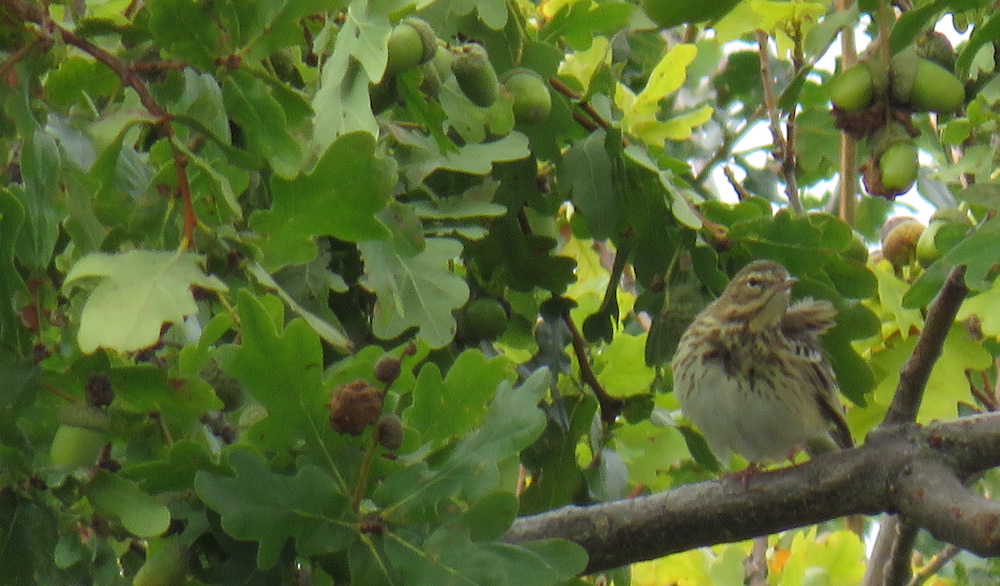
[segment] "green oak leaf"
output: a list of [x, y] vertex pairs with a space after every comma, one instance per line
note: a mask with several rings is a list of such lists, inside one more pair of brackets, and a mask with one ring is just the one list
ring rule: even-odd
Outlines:
[[174, 57], [190, 63], [197, 68], [207, 72], [211, 70], [216, 56], [220, 53], [222, 35], [215, 23], [211, 9], [212, 3], [195, 3], [184, 0], [158, 0], [149, 4], [149, 29], [157, 46], [161, 47]]
[[135, 412], [158, 412], [169, 422], [185, 420], [192, 421], [208, 410], [220, 409], [222, 404], [211, 387], [199, 379], [168, 379], [167, 374], [164, 370], [152, 364], [138, 364], [133, 366], [123, 366], [111, 369], [108, 373], [108, 377], [116, 392], [116, 400], [120, 400], [123, 406]]
[[294, 477], [273, 473], [259, 455], [244, 449], [237, 449], [229, 453], [228, 462], [235, 472], [235, 477], [225, 477], [202, 471], [197, 472], [194, 487], [206, 505], [221, 514], [223, 528], [236, 539], [258, 541], [257, 565], [261, 570], [274, 566], [286, 542], [295, 539], [298, 554], [305, 557], [342, 550], [350, 543], [352, 536], [349, 500], [338, 488], [333, 478], [315, 466], [308, 465], [300, 469]]
[[419, 328], [419, 336], [433, 347], [440, 347], [451, 341], [455, 334], [456, 324], [452, 311], [463, 305], [470, 295], [466, 282], [451, 271], [450, 264], [462, 254], [462, 244], [456, 240], [443, 238], [429, 238], [423, 251], [411, 257], [400, 256], [389, 241], [367, 241], [358, 243], [366, 270], [360, 284], [376, 294], [377, 300], [374, 311], [373, 326], [375, 335], [384, 339], [394, 338], [413, 326]]
[[305, 264], [319, 253], [313, 236], [326, 235], [350, 241], [386, 239], [390, 232], [374, 215], [389, 202], [392, 188], [396, 182], [396, 166], [394, 160], [375, 154], [376, 141], [369, 133], [357, 132], [342, 136], [329, 147], [311, 171], [291, 179], [272, 178], [273, 203], [271, 209], [253, 213], [250, 218], [251, 227], [267, 235], [267, 239], [261, 244], [266, 269], [272, 270], [292, 264]]
[[288, 2], [284, 0], [261, 0], [257, 2], [234, 2], [227, 5], [237, 11], [244, 10], [238, 16], [240, 26], [227, 27], [227, 30], [238, 30], [243, 33], [242, 38], [237, 40], [246, 42], [241, 51], [248, 59], [257, 60], [265, 58], [284, 47], [293, 46], [302, 40], [302, 19], [312, 14], [321, 13], [333, 14], [340, 10], [346, 2], [342, 0], [298, 0], [294, 2]]
[[498, 464], [507, 458], [515, 456], [537, 439], [545, 428], [545, 415], [538, 405], [549, 386], [550, 375], [547, 369], [541, 367], [516, 388], [507, 380], [499, 384], [480, 427], [462, 438], [440, 471], [440, 477], [446, 478], [450, 476], [461, 483], [467, 497], [483, 496], [499, 488]]
[[353, 132], [362, 132], [375, 136], [379, 131], [372, 109], [369, 94], [369, 83], [376, 83], [382, 78], [388, 58], [387, 43], [391, 26], [384, 6], [362, 0], [354, 0], [349, 5], [332, 51], [321, 72], [320, 86], [313, 99], [312, 105], [316, 113], [314, 140], [319, 147], [324, 148], [342, 135]]
[[[18, 235], [25, 218], [25, 208], [17, 198], [8, 190], [0, 188], [0, 295], [4, 299], [14, 299], [15, 295], [26, 294], [27, 290], [24, 283], [15, 267], [14, 258]], [[12, 311], [0, 311], [0, 342], [12, 348], [27, 346], [26, 334], [20, 324], [19, 319]]]
[[[459, 355], [449, 369], [446, 376], [442, 378], [440, 369], [432, 362], [421, 367], [412, 394], [414, 403], [403, 414], [406, 425], [420, 430], [422, 440], [426, 442], [441, 442], [463, 434], [480, 423], [486, 411], [486, 406], [500, 382], [506, 379], [509, 369], [505, 361], [499, 357], [489, 360], [480, 352], [469, 349]], [[449, 417], [440, 417], [443, 412], [449, 413]]]
[[229, 468], [217, 462], [215, 457], [205, 445], [192, 439], [181, 439], [170, 446], [169, 455], [164, 460], [150, 460], [130, 466], [122, 471], [122, 475], [136, 482], [145, 490], [151, 493], [170, 491], [182, 491], [190, 489], [194, 481], [196, 473], [202, 470], [219, 474], [227, 474], [232, 472]]
[[968, 298], [962, 305], [956, 317], [957, 321], [962, 322], [973, 316], [979, 317], [982, 333], [989, 337], [1000, 338], [1000, 314], [997, 310], [1000, 305], [1000, 279], [996, 279], [990, 289]]
[[617, 224], [622, 203], [620, 195], [613, 181], [612, 162], [605, 144], [606, 132], [602, 129], [598, 129], [586, 138], [576, 142], [564, 155], [563, 179], [573, 192], [573, 199], [585, 217], [592, 236], [596, 239], [604, 239], [611, 236]]
[[[325, 319], [303, 306], [288, 292], [265, 270], [259, 264], [255, 263], [249, 266], [249, 271], [261, 285], [277, 293], [289, 306], [292, 310], [303, 318], [324, 340], [338, 348], [349, 351], [353, 346], [334, 315], [327, 308], [326, 312], [332, 320]], [[311, 277], [322, 284], [313, 283], [317, 288], [316, 295], [325, 303], [330, 287], [329, 283], [335, 283], [339, 277], [325, 270], [315, 271]]]
[[170, 512], [168, 508], [142, 490], [134, 483], [106, 470], [98, 470], [84, 491], [94, 508], [100, 513], [118, 518], [129, 532], [140, 537], [152, 537], [163, 533], [168, 527], [170, 520]]
[[216, 277], [205, 275], [200, 265], [204, 264], [204, 257], [192, 253], [142, 250], [134, 250], [119, 254], [91, 253], [81, 258], [67, 273], [64, 286], [71, 287], [94, 278], [101, 279], [84, 304], [78, 336], [78, 342], [83, 352], [90, 353], [102, 347], [124, 352], [135, 351], [154, 345], [159, 338], [161, 328], [164, 323], [178, 324], [199, 310], [191, 291], [192, 286], [224, 292], [227, 286]]
[[564, 583], [586, 567], [587, 557], [581, 547], [567, 540], [549, 540], [532, 542], [519, 546], [492, 541], [481, 542], [473, 541], [467, 529], [453, 526], [439, 527], [421, 544], [404, 541], [402, 537], [394, 535], [385, 542], [385, 555], [402, 576], [401, 583], [412, 584], [482, 584], [536, 586]]
[[476, 175], [486, 175], [490, 173], [495, 163], [513, 161], [526, 158], [531, 154], [528, 139], [524, 134], [516, 131], [494, 142], [469, 144], [446, 152], [440, 152], [430, 137], [423, 138], [413, 137], [411, 143], [422, 148], [415, 160], [404, 168], [403, 174], [410, 183], [419, 184], [436, 170], [440, 169]]
[[883, 310], [890, 314], [889, 323], [895, 324], [902, 337], [906, 338], [910, 336], [911, 331], [918, 330], [923, 327], [923, 320], [920, 310], [904, 307], [903, 302], [904, 296], [908, 290], [908, 285], [893, 273], [891, 266], [887, 261], [875, 263], [870, 266], [878, 281], [878, 292]]
[[228, 113], [242, 129], [251, 148], [266, 159], [278, 177], [287, 178], [294, 177], [301, 167], [304, 159], [304, 154], [299, 142], [292, 134], [287, 124], [287, 118], [281, 102], [272, 95], [266, 83], [244, 70], [234, 70], [224, 77], [222, 93]]
[[260, 421], [250, 430], [252, 437], [271, 447], [288, 447], [301, 438], [309, 442], [322, 442], [326, 432], [333, 433], [323, 415], [326, 410], [324, 404], [329, 397], [324, 391], [321, 378], [323, 359], [319, 337], [302, 318], [292, 320], [282, 327], [266, 309], [264, 303], [245, 290], [241, 290], [237, 305], [241, 326], [241, 343], [220, 347], [217, 352], [217, 359], [224, 372], [237, 379], [251, 397], [267, 410], [267, 417]]

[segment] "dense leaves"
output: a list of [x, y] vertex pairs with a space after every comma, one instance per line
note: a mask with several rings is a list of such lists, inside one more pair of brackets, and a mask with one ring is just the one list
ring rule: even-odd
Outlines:
[[[924, 422], [995, 407], [1000, 187], [996, 184], [996, 16], [986, 0], [918, 0], [902, 15], [869, 1], [841, 11], [829, 2], [613, 0], [302, 0], [51, 2], [0, 0], [0, 473], [0, 573], [5, 584], [142, 584], [160, 578], [209, 584], [571, 584], [588, 563], [582, 548], [564, 539], [507, 544], [501, 538], [517, 516], [629, 497], [715, 477], [720, 468], [677, 408], [668, 365], [684, 328], [746, 262], [763, 257], [783, 262], [798, 279], [793, 296], [830, 299], [840, 319], [822, 341], [837, 373], [855, 440], [863, 439], [883, 417], [926, 319], [924, 309], [956, 264], [973, 292], [948, 332], [917, 420]], [[863, 198], [829, 103], [835, 74], [818, 65], [837, 53], [841, 28], [873, 40], [884, 24], [894, 51], [918, 44], [946, 12], [969, 36], [956, 47], [955, 73], [967, 92], [957, 113], [899, 111], [921, 153], [915, 201], [949, 209], [954, 222], [925, 238], [923, 262], [881, 258], [878, 228], [902, 207]], [[770, 568], [779, 581], [857, 582], [866, 555], [858, 536], [831, 524], [772, 536]], [[747, 544], [731, 544], [708, 556], [691, 551], [635, 569], [636, 583], [742, 582]], [[100, 414], [102, 424], [66, 454], [66, 408]], [[887, 115], [873, 87], [854, 108], [883, 126]], [[397, 39], [413, 16], [425, 20], [435, 38]], [[963, 559], [941, 577], [990, 569], [984, 561]], [[746, 147], [745, 137], [769, 135], [773, 144]], [[929, 539], [914, 558], [937, 553]], [[830, 192], [843, 178], [849, 198]]]

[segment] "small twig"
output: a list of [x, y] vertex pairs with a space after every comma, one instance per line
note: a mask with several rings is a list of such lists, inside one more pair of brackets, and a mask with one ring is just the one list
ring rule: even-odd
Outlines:
[[357, 481], [352, 494], [351, 505], [351, 509], [354, 513], [358, 513], [361, 501], [364, 496], [371, 467], [375, 452], [378, 447], [378, 434], [373, 430], [365, 450], [362, 463], [358, 475]]
[[[891, 57], [889, 43], [889, 15], [888, 0], [878, 0], [878, 8], [879, 44], [878, 48], [879, 52], [879, 57], [882, 62], [885, 71], [891, 71]], [[886, 123], [891, 122], [892, 118], [892, 108], [886, 108]]]
[[590, 119], [589, 124], [585, 124], [582, 119], [578, 116], [575, 110], [573, 114], [574, 118], [582, 125], [589, 130], [595, 130], [589, 126], [595, 124], [606, 129], [610, 128], [610, 123], [606, 120], [577, 92], [570, 88], [564, 83], [556, 77], [550, 77], [548, 81], [555, 90], [576, 102], [576, 104]]
[[907, 586], [918, 586], [924, 583], [929, 579], [946, 564], [959, 554], [962, 550], [954, 545], [948, 544], [937, 554], [926, 565], [916, 572], [910, 580]]
[[751, 198], [752, 196], [737, 180], [733, 172], [729, 166], [724, 166], [723, 171], [730, 184], [736, 192], [739, 199], [741, 201]]
[[731, 151], [732, 147], [752, 129], [763, 115], [765, 110], [763, 106], [759, 106], [756, 110], [747, 117], [743, 125], [737, 130], [731, 133], [725, 132], [725, 128], [723, 124], [719, 124], [723, 126], [723, 142], [694, 177], [693, 182], [700, 185], [704, 183], [711, 173], [713, 168], [727, 158], [732, 155]]
[[47, 44], [51, 44], [51, 39], [39, 38], [22, 46], [13, 53], [4, 61], [0, 65], [0, 82], [4, 79], [12, 68], [29, 53], [36, 48]]
[[768, 546], [768, 540], [767, 535], [753, 538], [751, 552], [744, 561], [744, 574], [745, 578], [744, 583], [753, 586], [766, 586], [767, 582], [768, 570], [766, 558]]
[[909, 553], [919, 529], [905, 522], [899, 515], [892, 515], [885, 519], [881, 528], [862, 582], [863, 586], [903, 585], [910, 579]]
[[64, 28], [49, 20], [46, 12], [38, 5], [28, 4], [18, 0], [0, 0], [0, 5], [7, 10], [41, 26], [43, 30], [55, 30], [65, 42], [87, 53], [109, 68], [116, 74], [123, 85], [132, 88], [147, 111], [155, 117], [171, 145], [178, 181], [178, 189], [184, 210], [183, 231], [183, 244], [185, 248], [193, 243], [194, 231], [197, 221], [193, 206], [189, 181], [186, 172], [186, 160], [174, 144], [175, 137], [169, 112], [156, 101], [148, 87], [128, 65], [120, 59], [72, 31]]
[[[857, 186], [857, 141], [846, 133], [842, 132], [839, 166], [840, 181], [838, 187], [838, 215], [846, 223], [853, 226], [856, 220]], [[858, 62], [853, 28], [846, 26], [840, 30], [841, 48], [841, 66], [843, 72]], [[836, 0], [836, 8], [837, 12], [846, 12], [852, 5], [854, 0]]]
[[571, 334], [572, 346], [580, 368], [581, 378], [593, 391], [598, 401], [601, 411], [601, 419], [606, 424], [610, 426], [621, 412], [625, 403], [620, 399], [609, 395], [597, 378], [591, 366], [586, 350], [586, 343], [575, 324], [567, 313], [561, 317]]
[[[801, 215], [805, 213], [798, 195], [797, 181], [795, 175], [795, 160], [792, 145], [788, 143], [782, 131], [777, 101], [775, 96], [773, 75], [771, 71], [768, 47], [769, 37], [763, 30], [757, 29], [756, 34], [760, 64], [760, 69], [764, 98], [764, 104], [769, 116], [771, 133], [774, 145], [774, 156], [779, 160], [790, 206], [796, 214]], [[795, 129], [791, 127], [788, 130], [790, 137]]]

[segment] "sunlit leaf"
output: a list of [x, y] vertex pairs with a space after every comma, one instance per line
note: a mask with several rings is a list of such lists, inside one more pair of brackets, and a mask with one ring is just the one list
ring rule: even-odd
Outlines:
[[[82, 313], [78, 340], [81, 350], [88, 353], [102, 347], [123, 351], [134, 351], [154, 345], [158, 339], [164, 323], [181, 324], [185, 317], [198, 311], [191, 289], [192, 286], [221, 291], [227, 287], [217, 277], [205, 275], [200, 265], [205, 261], [198, 254], [135, 250], [119, 254], [93, 253], [80, 259], [67, 274], [64, 286], [71, 287], [81, 285], [88, 279], [99, 279], [98, 284], [88, 296]], [[107, 319], [114, 314], [115, 319]]]

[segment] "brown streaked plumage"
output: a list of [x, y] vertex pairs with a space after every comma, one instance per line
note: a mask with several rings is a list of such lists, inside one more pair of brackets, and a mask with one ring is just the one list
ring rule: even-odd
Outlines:
[[779, 460], [804, 447], [812, 452], [852, 446], [839, 397], [836, 379], [818, 337], [834, 325], [835, 310], [828, 301], [807, 299], [790, 304], [790, 290], [796, 281], [781, 264], [770, 261], [754, 261], [735, 275], [721, 296], [698, 315], [682, 337], [672, 363], [675, 391], [686, 416], [699, 427], [715, 454], [726, 464], [730, 450], [753, 462]]

